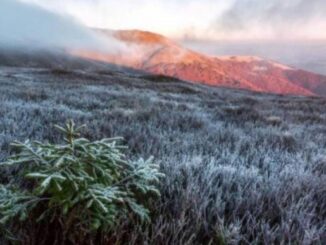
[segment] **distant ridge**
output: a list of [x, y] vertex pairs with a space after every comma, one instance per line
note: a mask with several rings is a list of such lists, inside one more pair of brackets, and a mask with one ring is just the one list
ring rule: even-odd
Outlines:
[[80, 57], [103, 61], [126, 66], [145, 71], [150, 73], [170, 76], [189, 81], [216, 86], [221, 86], [225, 87], [247, 89], [255, 91], [276, 93], [281, 94], [312, 95], [326, 96], [326, 76], [316, 74], [293, 68], [273, 61], [251, 56], [228, 56], [216, 57], [204, 55], [194, 51], [184, 48], [179, 44], [159, 34], [137, 30], [126, 30], [118, 31], [96, 30], [111, 37], [113, 36], [132, 48], [133, 52], [122, 52], [117, 55], [109, 55], [85, 51], [81, 51], [76, 54]]

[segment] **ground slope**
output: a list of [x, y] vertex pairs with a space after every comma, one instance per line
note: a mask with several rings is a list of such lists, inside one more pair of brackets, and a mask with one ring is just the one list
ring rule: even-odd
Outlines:
[[[326, 244], [326, 194], [326, 99], [317, 97], [285, 96], [192, 84], [161, 76], [135, 74], [130, 72], [116, 70], [88, 71], [65, 69], [38, 68], [0, 67], [0, 160], [4, 160], [10, 152], [9, 142], [26, 139], [58, 142], [61, 138], [53, 128], [53, 124], [61, 124], [70, 118], [80, 125], [85, 123], [88, 127], [82, 136], [93, 139], [122, 135], [128, 148], [127, 153], [132, 159], [153, 156], [166, 175], [160, 187], [162, 197], [155, 206], [151, 224], [144, 224], [142, 228], [126, 222], [110, 235], [111, 244], [139, 244]], [[10, 173], [0, 171], [0, 182], [10, 181]]]

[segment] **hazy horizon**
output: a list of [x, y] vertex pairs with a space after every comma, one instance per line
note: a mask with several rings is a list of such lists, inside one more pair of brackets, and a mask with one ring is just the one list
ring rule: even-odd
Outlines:
[[249, 56], [257, 56], [268, 59], [277, 61], [296, 68], [302, 69], [321, 74], [326, 75], [326, 41], [308, 41], [302, 42], [298, 41], [294, 42], [284, 41], [240, 41], [228, 41], [224, 40], [218, 41], [190, 40], [186, 40], [184, 41], [179, 41], [186, 47], [205, 54], [213, 56], [221, 56], [225, 55], [230, 56], [242, 55]]
[[249, 39], [254, 40], [258, 39], [275, 40], [283, 39], [287, 40], [326, 39], [326, 16], [326, 1], [320, 0], [307, 1], [303, 0], [289, 0], [285, 1], [279, 0], [264, 1], [256, 0], [205, 0], [201, 1], [189, 0], [140, 0], [136, 2], [131, 0], [112, 1], [108, 0], [22, 0], [25, 2], [32, 3], [64, 15], [70, 15], [85, 25], [92, 27], [114, 29], [138, 29], [161, 33], [172, 38], [179, 38], [212, 39], [216, 40], [223, 39], [231, 39], [238, 40]]

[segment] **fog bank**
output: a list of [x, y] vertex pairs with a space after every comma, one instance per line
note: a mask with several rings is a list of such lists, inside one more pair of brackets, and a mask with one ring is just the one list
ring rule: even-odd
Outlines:
[[105, 51], [111, 52], [120, 48], [122, 44], [112, 38], [103, 38], [98, 34], [89, 29], [78, 22], [71, 17], [46, 10], [36, 5], [26, 3], [15, 0], [0, 0], [0, 47], [8, 49], [10, 48], [15, 49], [22, 48], [30, 50], [37, 49], [51, 49], [55, 48], [64, 50], [69, 49], [90, 49], [95, 50], [99, 49]]

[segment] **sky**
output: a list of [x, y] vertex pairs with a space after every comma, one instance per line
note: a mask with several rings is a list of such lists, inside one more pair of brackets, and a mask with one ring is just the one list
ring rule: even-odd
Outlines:
[[106, 0], [21, 0], [27, 2], [31, 2], [63, 14], [69, 14], [87, 26], [112, 29], [141, 29], [161, 33], [173, 38], [204, 39], [220, 40], [225, 39], [326, 39], [326, 0], [227, 0]]

